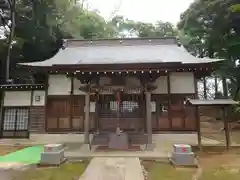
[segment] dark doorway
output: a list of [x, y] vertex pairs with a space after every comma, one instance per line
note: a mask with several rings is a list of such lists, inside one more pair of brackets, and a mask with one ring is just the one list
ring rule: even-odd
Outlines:
[[103, 95], [99, 95], [99, 127], [100, 131], [115, 131], [116, 129], [117, 124], [119, 124], [121, 129], [127, 131], [139, 131], [143, 129], [144, 127], [144, 121], [143, 123], [144, 117], [144, 105], [143, 98], [141, 94], [123, 94], [121, 97], [121, 101], [119, 102], [117, 101], [115, 96], [111, 94], [112, 95], [105, 95], [101, 94]]

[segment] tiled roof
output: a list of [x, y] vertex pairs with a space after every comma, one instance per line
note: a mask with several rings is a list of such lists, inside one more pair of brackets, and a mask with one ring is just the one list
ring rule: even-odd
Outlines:
[[65, 48], [59, 50], [59, 52], [53, 57], [47, 60], [40, 62], [27, 63], [23, 63], [22, 65], [35, 66], [46, 66], [61, 65], [102, 64], [123, 64], [146, 63], [158, 63], [177, 62], [185, 64], [192, 63], [207, 63], [216, 61], [220, 61], [219, 59], [199, 58], [193, 56], [189, 53], [182, 47], [178, 45], [176, 39], [166, 39], [168, 38], [160, 39], [162, 38], [156, 39], [121, 39], [92, 41], [80, 40], [79, 41], [73, 40], [67, 41], [67, 44]]

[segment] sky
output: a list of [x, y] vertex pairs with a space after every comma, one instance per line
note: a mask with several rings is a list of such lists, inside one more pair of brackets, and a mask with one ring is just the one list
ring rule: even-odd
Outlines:
[[164, 21], [168, 21], [176, 25], [179, 20], [180, 16], [181, 13], [185, 11], [188, 7], [194, 0], [88, 0], [88, 5], [90, 9], [95, 9], [99, 10], [100, 14], [107, 20], [111, 17], [111, 11], [112, 13], [115, 9], [119, 9], [118, 10], [116, 14], [121, 15], [123, 15], [129, 19], [138, 21], [149, 22], [153, 23], [159, 20]]

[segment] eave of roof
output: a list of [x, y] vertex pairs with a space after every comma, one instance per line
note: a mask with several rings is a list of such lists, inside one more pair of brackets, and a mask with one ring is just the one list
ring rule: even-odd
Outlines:
[[238, 104], [238, 102], [233, 100], [234, 99], [222, 99], [206, 100], [192, 99], [188, 99], [186, 103], [186, 105], [201, 106], [219, 106], [234, 105]]
[[3, 90], [8, 90], [10, 91], [19, 90], [17, 91], [22, 90], [44, 90], [46, 87], [46, 85], [42, 84], [2, 84], [4, 85], [0, 85], [0, 91]]
[[66, 43], [67, 44], [65, 48], [59, 50], [59, 52], [53, 57], [47, 60], [39, 62], [25, 63], [21, 63], [20, 65], [30, 66], [37, 67], [49, 67], [57, 65], [61, 66], [78, 65], [87, 65], [118, 64], [161, 63], [170, 63], [195, 64], [200, 64], [216, 62], [222, 61], [222, 59], [197, 58], [187, 52], [187, 50], [179, 46], [175, 38], [156, 38], [148, 39], [145, 38], [125, 39], [95, 40], [96, 41], [86, 40], [67, 40]]

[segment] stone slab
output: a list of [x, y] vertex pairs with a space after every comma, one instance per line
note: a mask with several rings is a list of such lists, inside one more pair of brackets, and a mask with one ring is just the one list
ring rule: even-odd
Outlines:
[[139, 159], [137, 158], [107, 158], [101, 157], [103, 158], [93, 158], [86, 170], [80, 178], [79, 180], [130, 180], [144, 180], [144, 176], [143, 175], [142, 170]]

